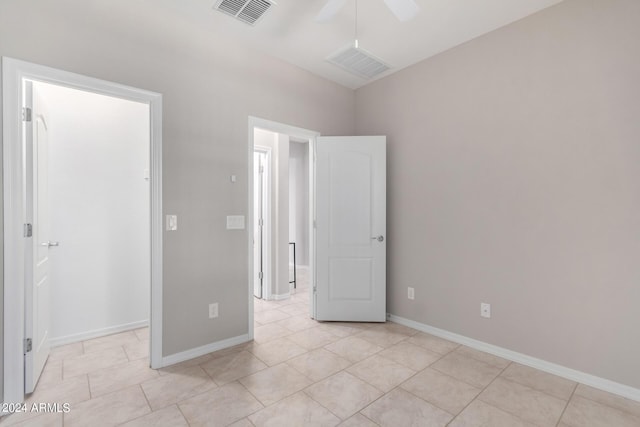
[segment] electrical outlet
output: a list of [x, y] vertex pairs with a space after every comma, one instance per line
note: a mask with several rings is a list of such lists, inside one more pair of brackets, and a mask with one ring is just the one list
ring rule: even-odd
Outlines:
[[413, 287], [408, 287], [408, 299], [410, 300], [414, 300], [415, 298], [415, 292]]
[[218, 303], [213, 303], [209, 304], [209, 317], [210, 319], [219, 317], [218, 316]]
[[480, 313], [481, 317], [488, 318], [492, 317], [491, 316], [491, 305], [487, 303], [481, 303], [481, 311]]

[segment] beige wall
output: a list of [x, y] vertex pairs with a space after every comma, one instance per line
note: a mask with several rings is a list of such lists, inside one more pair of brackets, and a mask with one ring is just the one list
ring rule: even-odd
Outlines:
[[[435, 57], [356, 91], [357, 134], [388, 134], [388, 284], [388, 309], [391, 313], [635, 387], [640, 387], [640, 344], [638, 328], [640, 318], [640, 3], [636, 0], [570, 0]], [[480, 301], [492, 303], [492, 320], [479, 317]], [[415, 301], [407, 300], [407, 286], [415, 286]]]
[[[109, 2], [75, 0], [43, 1], [30, 0], [12, 1], [0, 0], [0, 55], [24, 60], [149, 90], [163, 93], [164, 212], [179, 215], [179, 230], [164, 235], [164, 328], [163, 355], [168, 355], [247, 333], [247, 232], [225, 230], [227, 214], [248, 214], [247, 153], [248, 115], [256, 116], [330, 134], [349, 134], [354, 132], [354, 95], [351, 91], [280, 61], [237, 46], [235, 50], [229, 50], [229, 41], [168, 15], [162, 19], [148, 19], [144, 11], [148, 4], [120, 0]], [[208, 320], [209, 302], [219, 302], [220, 318]], [[238, 175], [238, 183], [230, 184], [230, 174]]]

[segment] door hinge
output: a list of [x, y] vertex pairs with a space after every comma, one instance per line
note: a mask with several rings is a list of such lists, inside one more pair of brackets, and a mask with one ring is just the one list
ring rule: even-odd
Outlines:
[[22, 109], [22, 120], [26, 122], [31, 122], [32, 120], [32, 109], [27, 107], [26, 107]]
[[317, 287], [314, 283], [313, 289], [313, 293], [317, 293]]
[[258, 274], [258, 278], [261, 280], [263, 280], [263, 272], [259, 272]]
[[258, 221], [258, 225], [261, 226], [265, 225], [264, 224], [264, 220], [263, 219], [259, 219]]
[[317, 222], [314, 218], [313, 223], [313, 227], [314, 229], [317, 228]]
[[259, 173], [262, 173], [260, 174], [264, 173], [264, 166], [262, 165], [260, 165], [259, 169]]
[[23, 234], [25, 238], [32, 237], [33, 231], [33, 229], [32, 224], [28, 223], [26, 223], [25, 225], [24, 223]]
[[24, 341], [24, 354], [25, 354], [32, 351], [32, 339], [30, 338], [26, 338]]

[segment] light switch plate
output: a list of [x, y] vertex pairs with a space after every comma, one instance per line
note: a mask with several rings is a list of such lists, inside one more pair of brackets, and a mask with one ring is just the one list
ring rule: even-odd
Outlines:
[[209, 317], [210, 319], [215, 318], [217, 318], [219, 314], [218, 305], [218, 303], [212, 303], [210, 304], [209, 305]]
[[245, 217], [242, 215], [232, 215], [226, 217], [227, 219], [226, 223], [227, 229], [245, 229]]
[[166, 230], [169, 231], [176, 231], [177, 229], [177, 215], [166, 215]]

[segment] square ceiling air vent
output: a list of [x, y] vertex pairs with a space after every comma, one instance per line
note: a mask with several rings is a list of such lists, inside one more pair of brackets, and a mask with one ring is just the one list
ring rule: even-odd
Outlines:
[[370, 79], [392, 68], [365, 50], [349, 45], [325, 59], [349, 72], [365, 79]]
[[217, 0], [214, 5], [214, 9], [218, 10], [250, 25], [254, 25], [269, 9], [274, 3], [273, 1], [269, 0]]

